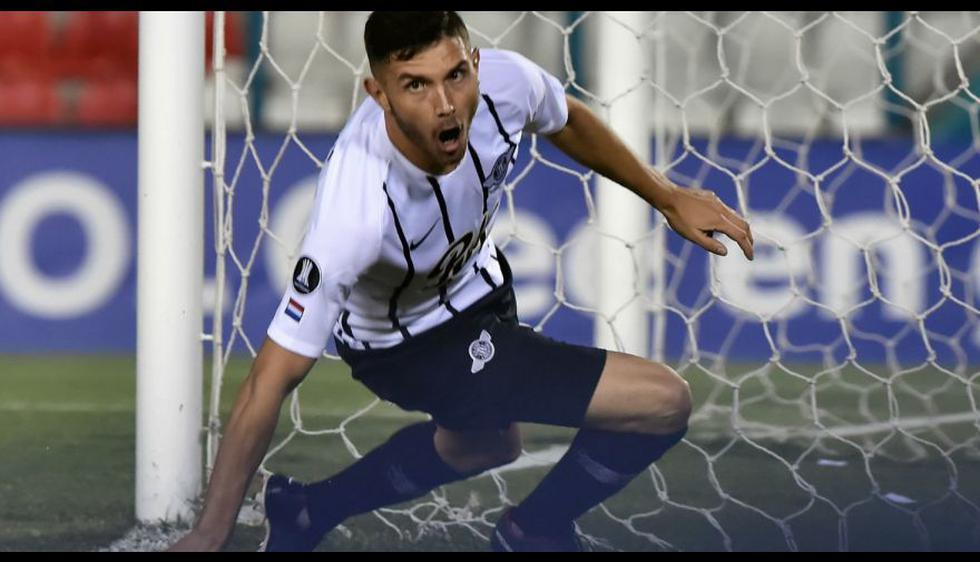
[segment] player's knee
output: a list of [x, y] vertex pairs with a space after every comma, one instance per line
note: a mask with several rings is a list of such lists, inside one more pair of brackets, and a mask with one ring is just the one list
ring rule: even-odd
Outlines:
[[467, 473], [482, 472], [506, 465], [516, 460], [521, 455], [521, 449], [520, 445], [514, 446], [508, 444], [494, 447], [489, 447], [482, 451], [469, 453], [456, 459], [456, 465], [461, 468]]
[[687, 382], [667, 365], [653, 363], [651, 369], [657, 371], [651, 374], [657, 382], [651, 386], [651, 391], [654, 395], [651, 400], [653, 405], [646, 413], [642, 422], [642, 432], [662, 434], [678, 432], [687, 427], [692, 408], [692, 402], [690, 388]]
[[439, 451], [444, 460], [457, 470], [467, 474], [478, 473], [508, 464], [516, 460], [522, 452], [522, 441], [519, 434], [515, 432], [499, 436], [495, 439], [481, 439], [479, 443], [471, 442], [459, 447], [449, 447]]
[[522, 440], [519, 434], [515, 434], [511, 433], [503, 436], [495, 442], [488, 445], [483, 456], [485, 464], [484, 470], [487, 470], [508, 464], [514, 461], [521, 455], [522, 449]]
[[517, 460], [520, 457], [522, 450], [521, 440], [512, 441], [502, 444], [492, 455], [491, 458], [492, 466], [489, 466], [488, 469], [506, 465]]

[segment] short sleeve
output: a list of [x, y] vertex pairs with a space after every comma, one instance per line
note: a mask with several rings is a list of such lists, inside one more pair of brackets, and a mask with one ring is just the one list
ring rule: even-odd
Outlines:
[[340, 314], [354, 285], [360, 276], [375, 260], [381, 249], [384, 206], [380, 201], [383, 197], [384, 166], [363, 151], [349, 148], [336, 148], [319, 176], [315, 200], [308, 228], [296, 257], [290, 281], [267, 331], [271, 339], [288, 350], [312, 358], [319, 357], [325, 349]]
[[542, 134], [550, 134], [561, 130], [567, 122], [568, 116], [568, 109], [566, 95], [563, 86], [559, 80], [535, 63], [518, 53], [508, 52], [514, 64], [521, 70], [527, 87], [525, 95], [529, 114], [526, 129], [532, 132]]
[[486, 49], [481, 51], [480, 71], [481, 91], [490, 98], [498, 115], [509, 126], [534, 133], [551, 134], [560, 130], [566, 125], [568, 117], [567, 99], [561, 81], [521, 54], [508, 50]]

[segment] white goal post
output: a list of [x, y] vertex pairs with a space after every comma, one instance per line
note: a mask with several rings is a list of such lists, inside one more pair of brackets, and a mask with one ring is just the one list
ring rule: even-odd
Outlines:
[[204, 115], [203, 108], [204, 58], [204, 12], [142, 12], [139, 19], [138, 216], [137, 286], [137, 380], [136, 519], [142, 522], [189, 520], [193, 517], [193, 506], [202, 488], [202, 385], [203, 335], [202, 296], [204, 253]]

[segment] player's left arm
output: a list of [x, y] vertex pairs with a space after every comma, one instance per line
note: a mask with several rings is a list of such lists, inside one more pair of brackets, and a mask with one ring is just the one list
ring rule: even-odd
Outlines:
[[738, 244], [747, 258], [754, 259], [753, 238], [749, 224], [731, 208], [726, 205], [711, 191], [693, 188], [681, 188], [638, 158], [608, 126], [604, 123], [582, 102], [567, 95], [568, 120], [562, 129], [547, 136], [559, 149], [581, 164], [631, 190], [661, 212], [673, 230], [708, 251], [724, 256], [727, 252], [724, 245], [710, 236], [716, 231], [724, 233]]

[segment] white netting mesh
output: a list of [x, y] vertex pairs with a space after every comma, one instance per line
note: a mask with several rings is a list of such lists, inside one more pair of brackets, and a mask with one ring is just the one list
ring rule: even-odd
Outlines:
[[[640, 540], [626, 548], [855, 548], [877, 532], [908, 537], [910, 548], [942, 548], [944, 544], [980, 545], [980, 431], [977, 299], [980, 225], [980, 125], [980, 15], [973, 13], [649, 13], [638, 28], [603, 13], [463, 13], [476, 46], [516, 49], [542, 65], [607, 118], [629, 95], [649, 96], [654, 110], [647, 115], [660, 169], [680, 185], [704, 185], [746, 216], [753, 226], [758, 260], [747, 263], [729, 243], [729, 257], [717, 259], [678, 239], [662, 224], [620, 245], [635, 272], [633, 295], [607, 310], [594, 297], [598, 281], [583, 263], [604, 233], [592, 200], [591, 175], [544, 156], [542, 139], [529, 138], [531, 160], [512, 174], [494, 239], [519, 261], [550, 264], [550, 291], [524, 292], [525, 300], [543, 303], [530, 317], [547, 334], [558, 313], [585, 314], [607, 323], [632, 306], [658, 318], [651, 348], [664, 349], [667, 362], [692, 383], [696, 405], [688, 438], [629, 489], [629, 513], [608, 504], [596, 512], [605, 522], [580, 527], [592, 546], [624, 548], [611, 536], [622, 530]], [[368, 69], [360, 39], [366, 14], [262, 14], [258, 55], [251, 65], [215, 58], [213, 166], [218, 299], [233, 301], [230, 327], [216, 319], [208, 459], [213, 459], [220, 431], [218, 407], [223, 372], [234, 349], [254, 352], [263, 332], [245, 333], [250, 276], [266, 245], [275, 245], [288, 269], [301, 229], [276, 232], [269, 201], [286, 150], [303, 150], [314, 175], [326, 157], [304, 143], [304, 132], [337, 129], [363, 96], [360, 83]], [[460, 503], [438, 490], [407, 509], [381, 509], [376, 515], [408, 538], [459, 528], [486, 539], [501, 508], [521, 500], [508, 486], [515, 469], [556, 460], [562, 449], [529, 449], [518, 464], [480, 476], [498, 497]], [[584, 226], [559, 241], [525, 218], [523, 182], [543, 167], [564, 174], [563, 197], [579, 197]], [[600, 98], [595, 83], [597, 27], [604, 19], [613, 21], [646, 57], [628, 90]], [[302, 387], [289, 403], [294, 429], [266, 458], [287, 453], [295, 436], [342, 440], [353, 459], [367, 452], [350, 438], [350, 426], [385, 407], [368, 400], [336, 427], [311, 427], [303, 422]], [[258, 174], [262, 203], [256, 214], [242, 214], [236, 204], [241, 177]], [[280, 149], [262, 155], [254, 143], [259, 129], [278, 131]], [[245, 130], [241, 152], [226, 154], [226, 126]], [[237, 222], [258, 221], [257, 235], [244, 240], [233, 237]], [[938, 512], [955, 513], [961, 534], [952, 539]], [[265, 105], [261, 117], [252, 114], [259, 81]], [[681, 527], [702, 528], [694, 540]]]

